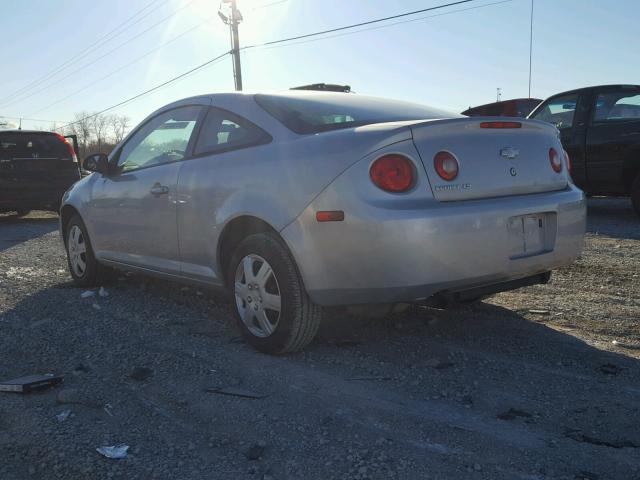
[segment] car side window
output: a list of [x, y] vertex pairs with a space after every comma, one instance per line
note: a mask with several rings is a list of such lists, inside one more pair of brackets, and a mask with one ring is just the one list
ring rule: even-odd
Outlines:
[[594, 122], [609, 122], [635, 120], [640, 120], [640, 94], [636, 92], [622, 91], [610, 92], [597, 94], [594, 112]]
[[559, 129], [572, 128], [579, 94], [571, 94], [565, 96], [557, 97], [549, 100], [542, 105], [530, 118], [551, 123], [555, 125]]
[[253, 146], [270, 142], [271, 138], [267, 133], [247, 120], [232, 113], [218, 108], [210, 108], [205, 118], [196, 143], [194, 151], [194, 155], [209, 153], [214, 153]]
[[186, 154], [187, 147], [201, 111], [201, 106], [187, 106], [170, 110], [155, 117], [141, 127], [125, 144], [120, 152], [117, 163], [122, 173], [143, 168], [182, 160]]

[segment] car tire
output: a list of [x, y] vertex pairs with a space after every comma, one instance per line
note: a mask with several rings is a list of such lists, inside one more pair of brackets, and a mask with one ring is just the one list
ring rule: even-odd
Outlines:
[[75, 284], [81, 287], [93, 287], [100, 286], [106, 283], [111, 276], [112, 270], [102, 265], [96, 260], [85, 225], [79, 216], [75, 215], [69, 221], [66, 227], [65, 234], [65, 246], [67, 253], [67, 257], [69, 270]]
[[17, 210], [16, 212], [16, 216], [19, 217], [23, 217], [27, 215], [32, 211], [30, 210]]
[[640, 216], [640, 172], [636, 177], [632, 185], [631, 190], [631, 199], [632, 205], [636, 213], [636, 214]]
[[248, 236], [242, 241], [232, 256], [227, 273], [227, 278], [232, 306], [243, 336], [250, 345], [262, 352], [272, 354], [282, 354], [301, 350], [313, 339], [317, 332], [321, 321], [321, 307], [312, 302], [306, 291], [295, 263], [286, 247], [274, 234], [261, 233]]

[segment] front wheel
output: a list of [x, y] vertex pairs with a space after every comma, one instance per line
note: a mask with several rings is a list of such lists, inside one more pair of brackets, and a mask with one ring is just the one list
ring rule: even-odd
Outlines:
[[318, 330], [321, 318], [321, 307], [313, 303], [306, 293], [296, 266], [287, 249], [275, 235], [268, 233], [250, 235], [241, 243], [233, 254], [227, 274], [227, 280], [235, 313], [244, 338], [257, 350], [272, 354], [279, 354], [301, 350], [313, 339]]
[[640, 216], [640, 172], [634, 181], [632, 185], [631, 192], [631, 199], [633, 207], [636, 213]]
[[65, 240], [69, 270], [76, 285], [83, 287], [92, 287], [102, 285], [108, 278], [110, 273], [110, 269], [98, 263], [94, 255], [86, 228], [80, 217], [76, 215], [71, 218], [66, 227]]

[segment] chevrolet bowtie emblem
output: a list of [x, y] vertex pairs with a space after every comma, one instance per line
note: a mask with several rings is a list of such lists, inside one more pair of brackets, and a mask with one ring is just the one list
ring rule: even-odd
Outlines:
[[500, 156], [507, 159], [514, 159], [519, 156], [519, 150], [516, 149], [511, 147], [505, 147], [500, 150]]

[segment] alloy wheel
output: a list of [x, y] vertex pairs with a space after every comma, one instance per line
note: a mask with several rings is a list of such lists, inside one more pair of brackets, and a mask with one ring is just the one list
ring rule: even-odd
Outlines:
[[234, 290], [237, 309], [241, 319], [248, 330], [254, 335], [261, 338], [266, 338], [274, 333], [280, 320], [281, 310], [281, 296], [279, 284], [272, 268], [266, 260], [258, 255], [251, 254], [244, 257], [236, 269]]
[[70, 266], [77, 277], [83, 277], [86, 271], [87, 260], [86, 257], [86, 245], [83, 233], [81, 229], [77, 225], [73, 225], [68, 234], [68, 253]]

